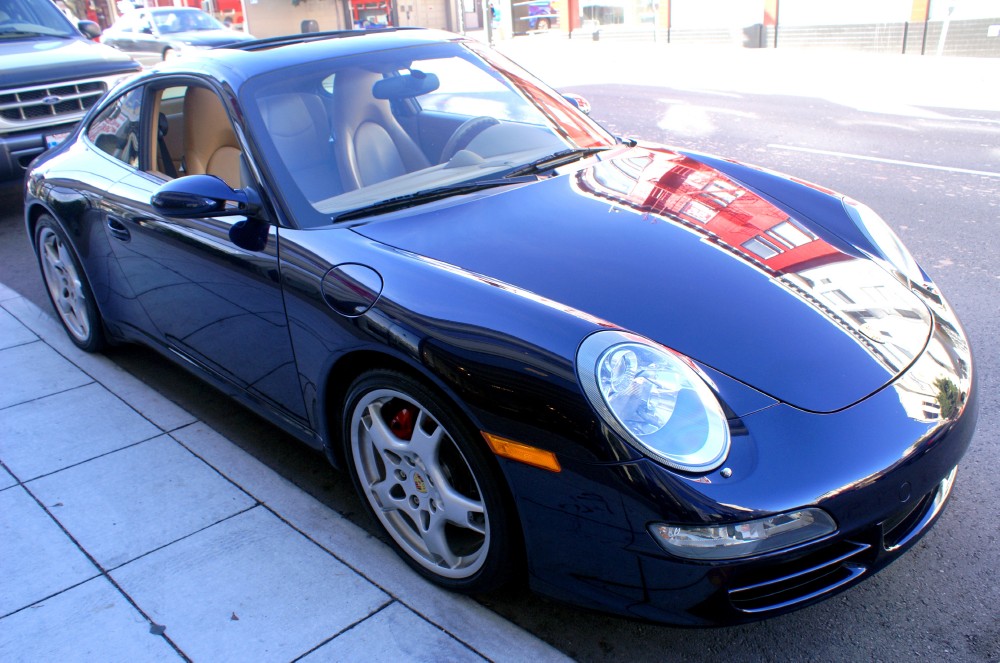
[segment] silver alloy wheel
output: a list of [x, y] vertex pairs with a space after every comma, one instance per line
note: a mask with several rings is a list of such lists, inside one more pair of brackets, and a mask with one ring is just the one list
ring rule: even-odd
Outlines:
[[[353, 410], [351, 424], [351, 447], [354, 465], [364, 493], [376, 515], [397, 544], [416, 562], [436, 575], [451, 579], [468, 579], [482, 568], [490, 548], [490, 525], [480, 486], [467, 459], [448, 431], [419, 403], [406, 394], [390, 389], [377, 389], [363, 395]], [[412, 433], [408, 440], [393, 430], [388, 420], [407, 408], [412, 418]]]
[[73, 258], [65, 244], [51, 227], [43, 227], [39, 233], [38, 244], [41, 256], [42, 273], [57, 312], [68, 331], [81, 343], [87, 343], [91, 336], [91, 322], [87, 307], [86, 294]]

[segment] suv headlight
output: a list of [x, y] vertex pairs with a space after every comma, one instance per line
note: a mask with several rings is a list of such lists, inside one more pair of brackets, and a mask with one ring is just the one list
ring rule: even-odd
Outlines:
[[720, 466], [728, 453], [730, 442], [729, 428], [720, 403], [703, 377], [682, 356], [639, 336], [619, 331], [599, 331], [586, 338], [577, 352], [577, 373], [587, 398], [606, 424], [644, 453], [672, 468], [690, 472], [708, 472]]

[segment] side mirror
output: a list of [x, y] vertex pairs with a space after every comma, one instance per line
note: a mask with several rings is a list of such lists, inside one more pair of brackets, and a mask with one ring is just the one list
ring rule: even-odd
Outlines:
[[77, 23], [77, 26], [80, 32], [89, 39], [94, 40], [98, 39], [102, 33], [102, 30], [98, 24], [92, 21], [86, 20], [82, 20]]
[[248, 217], [233, 224], [229, 232], [230, 239], [235, 245], [250, 251], [262, 251], [267, 244], [269, 224], [260, 217], [262, 206], [256, 193], [252, 188], [233, 189], [221, 179], [212, 175], [201, 174], [182, 177], [165, 183], [151, 197], [151, 205], [158, 213], [170, 218], [201, 218], [227, 216], [243, 216]]
[[241, 215], [251, 217], [260, 213], [261, 206], [253, 189], [233, 189], [220, 178], [213, 175], [201, 174], [182, 177], [166, 182], [152, 195], [151, 204], [158, 213], [171, 218], [198, 218]]

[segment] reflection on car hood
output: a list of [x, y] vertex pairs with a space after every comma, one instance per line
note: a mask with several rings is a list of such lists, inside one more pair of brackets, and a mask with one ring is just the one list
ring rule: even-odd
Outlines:
[[668, 151], [637, 148], [578, 171], [488, 195], [455, 207], [416, 208], [355, 229], [371, 239], [501, 280], [644, 335], [792, 405], [823, 413], [846, 407], [882, 387], [910, 365], [926, 344], [932, 323], [923, 302], [873, 261], [843, 252], [822, 238], [825, 231], [808, 218], [795, 218], [737, 182], [693, 158]]

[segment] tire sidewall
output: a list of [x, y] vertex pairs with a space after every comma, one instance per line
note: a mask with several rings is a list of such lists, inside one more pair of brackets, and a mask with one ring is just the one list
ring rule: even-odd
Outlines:
[[520, 546], [520, 533], [515, 520], [513, 502], [495, 460], [486, 452], [484, 443], [478, 443], [478, 436], [446, 400], [420, 382], [403, 373], [378, 369], [360, 375], [351, 386], [346, 397], [342, 414], [342, 439], [345, 462], [356, 490], [369, 514], [382, 530], [386, 528], [376, 514], [355, 461], [353, 423], [354, 411], [362, 399], [372, 392], [382, 389], [394, 389], [423, 405], [445, 430], [460, 449], [476, 479], [487, 514], [490, 530], [490, 543], [484, 563], [474, 574], [466, 578], [456, 579], [439, 576], [423, 566], [403, 549], [386, 530], [386, 538], [408, 565], [430, 581], [449, 590], [465, 593], [479, 593], [493, 590], [511, 581], [519, 568]]
[[[85, 271], [74, 247], [63, 227], [51, 215], [45, 214], [39, 217], [34, 227], [33, 244], [46, 293], [58, 320], [69, 338], [79, 348], [87, 352], [97, 352], [106, 348], [106, 340], [103, 329], [103, 322]], [[52, 230], [66, 249], [81, 284], [85, 300], [86, 314], [89, 320], [89, 336], [84, 340], [77, 338], [67, 326], [58, 311], [58, 305], [53, 296], [46, 277], [41, 236], [44, 229]]]

